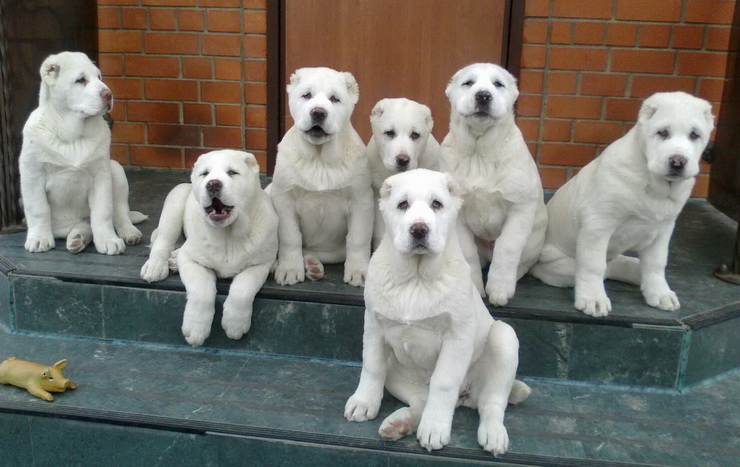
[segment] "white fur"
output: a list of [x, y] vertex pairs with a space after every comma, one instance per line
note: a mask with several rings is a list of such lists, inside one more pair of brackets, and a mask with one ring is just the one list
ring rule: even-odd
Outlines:
[[[625, 135], [607, 147], [601, 155], [560, 188], [548, 204], [549, 222], [546, 241], [539, 262], [531, 271], [534, 276], [551, 285], [563, 287], [575, 287], [575, 307], [588, 315], [605, 317], [612, 308], [604, 287], [603, 278], [615, 279], [640, 285], [646, 302], [651, 306], [670, 311], [680, 308], [679, 301], [666, 282], [665, 273], [670, 238], [677, 217], [691, 193], [699, 167], [699, 160], [714, 127], [710, 103], [681, 92], [655, 94], [643, 102], [636, 125]], [[686, 162], [683, 171], [674, 174], [670, 169], [671, 156], [684, 158]], [[640, 259], [622, 255], [626, 250], [636, 250]], [[659, 135], [665, 129], [665, 137]]]
[[139, 223], [148, 217], [136, 212], [130, 212], [128, 202], [128, 183], [121, 165], [110, 159], [111, 133], [102, 115], [113, 106], [111, 90], [102, 82], [99, 69], [83, 53], [63, 52], [46, 58], [40, 69], [41, 83], [39, 105], [28, 118], [23, 131], [23, 144], [19, 162], [23, 203], [28, 230], [25, 248], [31, 252], [43, 252], [55, 247], [55, 238], [66, 238], [67, 249], [74, 253], [82, 251], [92, 240], [99, 253], [113, 255], [123, 253], [126, 244], [132, 245], [140, 242], [141, 232], [132, 224], [132, 218]]
[[[152, 246], [149, 259], [142, 267], [140, 275], [147, 282], [160, 281], [168, 276], [171, 256], [176, 255], [177, 268], [187, 293], [182, 330], [187, 342], [194, 346], [200, 346], [209, 335], [215, 310], [216, 290], [216, 278], [233, 278], [223, 309], [222, 326], [229, 338], [240, 339], [250, 328], [254, 297], [264, 283], [277, 253], [277, 229], [278, 219], [268, 195], [260, 188], [258, 163], [252, 154], [233, 150], [212, 151], [199, 157], [192, 171], [191, 182], [178, 185], [167, 195], [157, 230], [152, 235]], [[209, 183], [220, 182], [223, 186], [218, 193], [208, 190]], [[175, 245], [183, 231], [187, 241], [175, 252]], [[220, 213], [216, 210], [209, 212], [213, 207], [216, 199], [226, 206]]]
[[386, 178], [394, 174], [418, 168], [439, 170], [439, 144], [431, 133], [434, 125], [430, 109], [426, 106], [405, 98], [381, 99], [371, 111], [370, 119], [373, 135], [368, 144], [366, 151], [372, 176], [372, 185], [375, 197], [375, 220], [373, 242], [376, 247], [382, 238], [384, 231], [384, 224], [378, 210], [379, 190]]
[[[384, 440], [395, 440], [416, 432], [421, 446], [429, 450], [440, 449], [449, 443], [453, 414], [456, 406], [462, 405], [478, 409], [481, 416], [477, 439], [484, 449], [496, 455], [504, 453], [508, 447], [508, 435], [503, 423], [507, 402], [520, 403], [530, 394], [530, 387], [514, 379], [518, 363], [518, 339], [510, 326], [491, 317], [471, 279], [470, 268], [461, 251], [456, 232], [456, 215], [462, 203], [455, 184], [448, 175], [423, 169], [418, 169], [389, 177], [381, 189], [381, 209], [386, 225], [385, 235], [370, 262], [365, 291], [366, 306], [363, 345], [363, 365], [359, 385], [354, 395], [346, 403], [344, 415], [349, 421], [365, 421], [377, 417], [385, 386], [395, 397], [410, 405], [391, 414], [380, 426], [379, 433]], [[427, 233], [418, 238], [412, 234], [423, 225]]]
[[[280, 219], [278, 260], [275, 272], [275, 281], [282, 285], [291, 285], [304, 280], [306, 276], [315, 281], [324, 276], [323, 263], [344, 262], [344, 281], [355, 286], [363, 285], [369, 260], [373, 221], [373, 205], [369, 170], [365, 156], [365, 146], [350, 122], [351, 113], [359, 97], [359, 87], [350, 73], [323, 68], [302, 68], [293, 74], [287, 87], [291, 114], [295, 122], [279, 144], [272, 184], [267, 188]], [[311, 114], [318, 111], [327, 115], [323, 123], [312, 120]]]
[[[462, 187], [465, 197], [458, 227], [461, 245], [466, 258], [471, 266], [474, 281], [481, 295], [487, 293], [490, 303], [497, 306], [505, 305], [514, 295], [517, 282], [537, 260], [544, 241], [547, 217], [542, 188], [537, 168], [520, 132], [515, 123], [513, 109], [518, 93], [514, 77], [501, 67], [491, 64], [473, 64], [462, 69], [453, 76], [446, 90], [451, 106], [450, 130], [441, 146], [443, 170], [454, 175]], [[490, 104], [484, 107], [476, 101], [477, 93], [490, 93]], [[491, 262], [484, 292], [480, 265]]]

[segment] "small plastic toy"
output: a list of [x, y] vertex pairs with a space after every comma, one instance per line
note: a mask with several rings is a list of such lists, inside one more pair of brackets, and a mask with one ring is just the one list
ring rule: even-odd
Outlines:
[[76, 389], [77, 385], [65, 376], [62, 371], [67, 365], [67, 360], [63, 359], [51, 366], [46, 366], [38, 363], [21, 360], [13, 357], [0, 363], [0, 384], [10, 384], [18, 387], [27, 389], [29, 393], [47, 401], [52, 401], [55, 399], [49, 392], [64, 392], [68, 389]]

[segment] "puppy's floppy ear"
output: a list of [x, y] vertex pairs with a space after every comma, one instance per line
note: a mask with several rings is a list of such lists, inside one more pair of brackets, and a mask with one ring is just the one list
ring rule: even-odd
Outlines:
[[461, 208], [464, 200], [465, 195], [465, 191], [464, 189], [451, 174], [445, 174], [447, 183], [447, 188], [453, 200], [455, 206], [458, 211]]
[[512, 103], [516, 101], [519, 95], [518, 84], [517, 79], [509, 71], [504, 69], [507, 79], [507, 88], [511, 89], [513, 99]]
[[381, 100], [375, 105], [370, 114], [370, 121], [372, 122], [376, 122], [382, 115], [384, 111], [383, 104], [384, 100]]
[[239, 151], [244, 157], [244, 161], [250, 170], [259, 176], [260, 168], [255, 156], [252, 153]]
[[388, 179], [386, 179], [380, 189], [379, 208], [380, 212], [384, 211], [385, 206], [388, 199], [391, 194], [392, 186]]
[[40, 71], [40, 75], [43, 81], [48, 84], [53, 84], [59, 76], [60, 72], [60, 66], [56, 55], [51, 55], [45, 59], [41, 66]]
[[705, 118], [710, 129], [710, 133], [714, 128], [715, 124], [714, 123], [714, 116], [712, 112], [712, 108], [710, 103], [708, 101], [704, 101], [705, 108], [703, 114]]
[[356, 104], [359, 99], [359, 86], [354, 76], [349, 72], [341, 72], [347, 87], [352, 103], [352, 104]]
[[300, 80], [302, 72], [303, 69], [298, 69], [292, 73], [289, 80], [289, 84], [286, 86], [286, 90], [289, 94], [291, 92], [293, 88], [297, 85]]
[[457, 71], [450, 79], [445, 90], [445, 94], [449, 99], [451, 94], [454, 87], [454, 83], [455, 83], [457, 79], [461, 74], [467, 67]]
[[649, 120], [656, 112], [658, 108], [653, 95], [643, 102], [638, 114], [638, 122], [645, 122]]
[[426, 105], [422, 105], [422, 111], [424, 118], [424, 122], [426, 126], [428, 132], [432, 133], [431, 132], [433, 128], [434, 123], [431, 111]]

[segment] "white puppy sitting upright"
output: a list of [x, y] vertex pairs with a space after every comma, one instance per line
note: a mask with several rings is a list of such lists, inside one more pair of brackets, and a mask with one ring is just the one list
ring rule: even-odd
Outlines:
[[43, 252], [55, 247], [55, 238], [66, 238], [67, 249], [75, 254], [81, 251], [92, 241], [99, 253], [114, 255], [122, 253], [126, 244], [133, 245], [140, 241], [141, 233], [133, 224], [144, 220], [148, 217], [138, 212], [129, 212], [128, 183], [121, 165], [110, 159], [111, 132], [103, 116], [114, 105], [111, 90], [101, 80], [100, 72], [84, 53], [64, 52], [46, 58], [40, 68], [41, 84], [38, 107], [28, 118], [23, 131], [23, 144], [19, 161], [22, 197], [28, 230], [25, 248], [31, 252]]
[[277, 253], [277, 217], [269, 197], [260, 187], [258, 163], [252, 154], [233, 150], [212, 151], [199, 157], [191, 173], [191, 182], [178, 185], [167, 195], [157, 230], [152, 235], [152, 245], [149, 259], [141, 269], [141, 278], [149, 282], [163, 280], [169, 273], [168, 262], [183, 231], [187, 240], [175, 254], [179, 273], [187, 293], [187, 301], [183, 319], [182, 331], [188, 343], [199, 347], [209, 335], [215, 310], [216, 291], [216, 278], [233, 278], [223, 309], [222, 326], [229, 338], [240, 339], [250, 328], [254, 297], [265, 282]]
[[529, 386], [514, 380], [518, 364], [518, 340], [511, 326], [492, 318], [471, 279], [470, 268], [463, 255], [457, 237], [455, 223], [462, 200], [448, 174], [418, 169], [389, 177], [382, 186], [380, 206], [387, 227], [382, 242], [370, 260], [365, 291], [366, 306], [363, 345], [363, 366], [358, 388], [346, 404], [344, 416], [350, 421], [363, 421], [377, 417], [385, 386], [395, 397], [410, 405], [396, 411], [384, 420], [379, 431], [382, 439], [395, 440], [416, 432], [421, 445], [428, 450], [439, 449], [449, 443], [454, 410], [457, 405], [478, 408], [480, 415], [478, 441], [484, 449], [496, 455], [508, 449], [508, 435], [503, 423], [507, 403], [521, 402], [530, 394]]
[[365, 155], [365, 146], [349, 120], [359, 96], [359, 88], [352, 74], [325, 68], [301, 68], [293, 74], [287, 87], [291, 115], [296, 123], [286, 133], [279, 145], [272, 184], [267, 188], [280, 219], [278, 260], [275, 272], [275, 281], [282, 285], [292, 285], [305, 279], [318, 280], [324, 276], [324, 263], [344, 262], [344, 282], [357, 286], [363, 285], [369, 259], [373, 222], [373, 203], [369, 169]]
[[[453, 76], [446, 90], [451, 106], [450, 130], [441, 146], [443, 170], [453, 174], [462, 186], [465, 198], [460, 217], [459, 234], [465, 257], [471, 265], [474, 280], [482, 295], [481, 260], [491, 262], [485, 290], [491, 304], [498, 306], [505, 305], [514, 295], [517, 282], [537, 260], [544, 241], [547, 217], [542, 188], [537, 168], [520, 131], [515, 124], [513, 106], [519, 94], [514, 77], [504, 69], [496, 65], [483, 63], [466, 66]], [[474, 241], [480, 251], [479, 257]]]
[[378, 245], [384, 234], [384, 223], [377, 209], [377, 201], [379, 197], [379, 190], [386, 178], [394, 174], [420, 168], [439, 170], [439, 144], [432, 134], [433, 122], [431, 111], [427, 106], [405, 98], [387, 98], [379, 101], [371, 111], [370, 120], [373, 134], [367, 146], [367, 155], [372, 176], [372, 185], [375, 197], [375, 222], [373, 238], [374, 247]]
[[[612, 308], [604, 287], [604, 278], [639, 284], [647, 304], [665, 310], [677, 310], [680, 303], [665, 278], [669, 241], [678, 215], [691, 193], [699, 167], [699, 160], [714, 127], [710, 103], [682, 92], [654, 94], [643, 103], [636, 124], [629, 132], [606, 148], [599, 157], [587, 165], [561, 188], [548, 203], [549, 219], [546, 242], [538, 264], [529, 272], [547, 284], [562, 287], [575, 287], [575, 307], [588, 315], [605, 317]], [[626, 250], [636, 250], [640, 259], [622, 255]]]

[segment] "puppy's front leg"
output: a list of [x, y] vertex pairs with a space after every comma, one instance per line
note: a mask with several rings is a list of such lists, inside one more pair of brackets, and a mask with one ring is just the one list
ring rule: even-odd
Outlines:
[[91, 226], [93, 234], [93, 241], [98, 252], [102, 254], [115, 255], [122, 253], [125, 249], [125, 244], [123, 240], [116, 235], [113, 225], [112, 178], [109, 161], [106, 159], [98, 162], [98, 169], [92, 183], [88, 196], [91, 214]]
[[522, 253], [531, 234], [538, 205], [532, 201], [527, 203], [514, 203], [507, 216], [500, 235], [496, 240], [494, 245], [492, 261], [489, 269], [486, 290], [490, 303], [496, 306], [505, 306], [515, 293], [517, 280], [517, 272]]
[[234, 277], [229, 290], [229, 294], [224, 304], [221, 325], [230, 339], [239, 339], [250, 330], [251, 325], [254, 297], [263, 285], [269, 274], [272, 262], [259, 265], [249, 267]]
[[29, 151], [24, 150], [19, 163], [21, 172], [21, 190], [24, 207], [24, 211], [28, 229], [25, 245], [25, 249], [31, 252], [43, 252], [55, 247], [55, 242], [52, 231], [50, 205], [46, 196], [46, 178], [42, 170], [34, 164], [25, 161], [29, 158], [33, 158]]
[[672, 311], [676, 310], [680, 308], [680, 304], [676, 294], [672, 291], [667, 283], [665, 276], [670, 238], [675, 224], [671, 224], [662, 228], [654, 242], [639, 252], [641, 271], [641, 289], [646, 302], [651, 306], [659, 308], [663, 310]]
[[385, 345], [382, 329], [374, 313], [366, 309], [364, 319], [363, 350], [363, 364], [359, 384], [354, 394], [350, 397], [345, 406], [344, 416], [347, 420], [361, 422], [373, 419], [377, 416], [380, 407], [387, 371], [387, 361], [390, 349]]
[[486, 293], [483, 282], [482, 269], [480, 258], [475, 241], [474, 235], [470, 229], [465, 223], [462, 216], [458, 216], [456, 227], [456, 231], [463, 254], [471, 269], [471, 275], [473, 282], [481, 297], [485, 297]]
[[182, 331], [187, 342], [193, 346], [201, 346], [209, 335], [215, 311], [216, 287], [216, 277], [214, 271], [194, 262], [182, 249], [178, 255], [178, 268], [181, 279], [186, 288], [187, 300], [183, 318]]
[[575, 308], [588, 315], [597, 317], [606, 316], [612, 307], [604, 287], [604, 279], [607, 266], [606, 259], [608, 244], [616, 226], [600, 226], [596, 225], [600, 219], [592, 219], [589, 226], [585, 223], [578, 232], [576, 248], [575, 304]]
[[353, 187], [352, 202], [348, 222], [348, 232], [346, 238], [346, 259], [344, 267], [344, 282], [356, 286], [364, 285], [370, 254], [374, 221], [373, 193], [371, 186]]
[[417, 432], [417, 438], [422, 447], [430, 451], [440, 449], [449, 443], [452, 421], [461, 386], [470, 365], [473, 352], [473, 346], [470, 334], [464, 333], [455, 334], [451, 332], [444, 337], [438, 359], [430, 381], [428, 399], [421, 418]]
[[279, 218], [278, 231], [279, 245], [277, 266], [274, 274], [275, 282], [281, 285], [292, 285], [305, 280], [305, 272], [303, 260], [302, 237], [300, 230], [298, 216], [295, 207], [295, 201], [291, 199], [291, 193], [275, 193], [274, 189], [271, 194], [274, 206]]
[[141, 268], [140, 277], [148, 282], [161, 281], [169, 275], [169, 258], [183, 230], [183, 220], [186, 203], [191, 191], [191, 184], [183, 183], [172, 189], [165, 199], [157, 230], [152, 235], [152, 243], [149, 258]]

